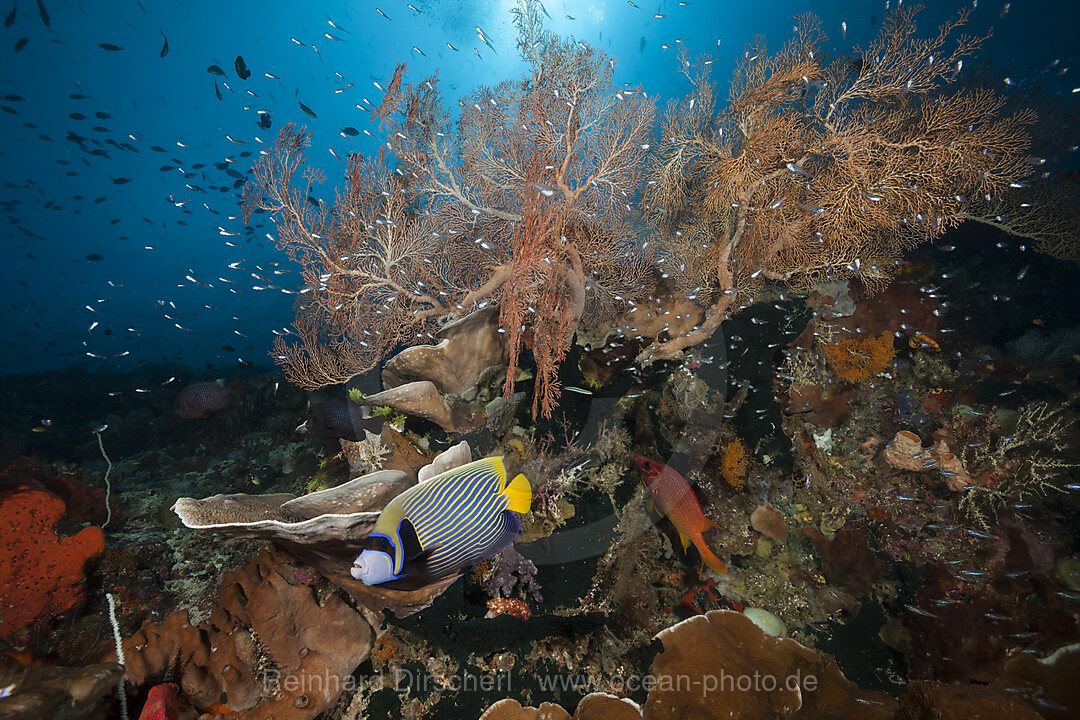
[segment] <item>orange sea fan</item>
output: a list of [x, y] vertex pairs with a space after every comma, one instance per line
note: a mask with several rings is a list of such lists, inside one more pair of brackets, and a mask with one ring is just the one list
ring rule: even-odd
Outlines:
[[383, 125], [387, 122], [398, 107], [402, 97], [401, 86], [404, 73], [408, 70], [405, 62], [398, 62], [391, 77], [388, 82], [384, 97], [379, 106], [372, 112], [373, 118], [378, 118]]
[[876, 337], [846, 339], [824, 345], [824, 357], [840, 379], [850, 383], [861, 383], [885, 370], [893, 360], [895, 353], [892, 334], [887, 331]]
[[739, 490], [743, 488], [748, 467], [748, 463], [745, 445], [741, 440], [736, 438], [725, 448], [722, 461], [721, 474], [724, 479], [732, 488]]

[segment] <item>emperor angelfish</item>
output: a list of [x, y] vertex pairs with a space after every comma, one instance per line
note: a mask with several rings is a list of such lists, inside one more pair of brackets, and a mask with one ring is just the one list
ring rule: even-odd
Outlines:
[[528, 513], [533, 495], [527, 478], [519, 473], [509, 484], [502, 457], [490, 457], [452, 469], [413, 486], [390, 502], [381, 513], [369, 538], [375, 539], [375, 547], [363, 550], [350, 569], [353, 577], [368, 585], [382, 585], [392, 589], [409, 590], [446, 585], [457, 579], [466, 568], [502, 550], [519, 535], [520, 525], [514, 513]]

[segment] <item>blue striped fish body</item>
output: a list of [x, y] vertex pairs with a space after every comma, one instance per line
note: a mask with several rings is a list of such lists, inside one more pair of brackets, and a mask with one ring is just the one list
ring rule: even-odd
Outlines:
[[[391, 557], [377, 559], [387, 565], [386, 572], [368, 575], [354, 567], [354, 576], [369, 584], [413, 585], [421, 581], [430, 587], [451, 583], [467, 567], [500, 551], [517, 537], [520, 527], [514, 512], [527, 512], [531, 501], [531, 490], [525, 477], [520, 474], [508, 483], [502, 457], [492, 457], [473, 462], [438, 475], [410, 488], [388, 504], [377, 521], [371, 537], [385, 539], [391, 552], [365, 549], [364, 553], [381, 553]], [[363, 553], [356, 564], [362, 567]], [[413, 583], [399, 583], [410, 577]]]

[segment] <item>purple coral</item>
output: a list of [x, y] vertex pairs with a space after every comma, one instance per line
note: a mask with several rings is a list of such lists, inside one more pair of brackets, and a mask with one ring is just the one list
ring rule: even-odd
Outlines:
[[537, 602], [543, 602], [540, 584], [536, 581], [537, 569], [534, 563], [520, 554], [512, 544], [502, 550], [492, 576], [484, 584], [485, 589], [492, 598], [503, 597], [510, 597], [518, 587], [530, 593]]

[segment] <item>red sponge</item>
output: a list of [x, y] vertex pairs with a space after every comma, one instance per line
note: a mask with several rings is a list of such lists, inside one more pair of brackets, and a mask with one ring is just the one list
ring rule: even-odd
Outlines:
[[65, 504], [59, 497], [45, 490], [26, 487], [18, 487], [0, 493], [0, 637], [9, 641], [38, 619], [45, 620], [80, 606], [84, 598], [85, 564], [103, 554], [105, 547], [103, 531], [97, 527], [87, 527], [71, 537], [59, 537], [52, 528], [64, 516]]

